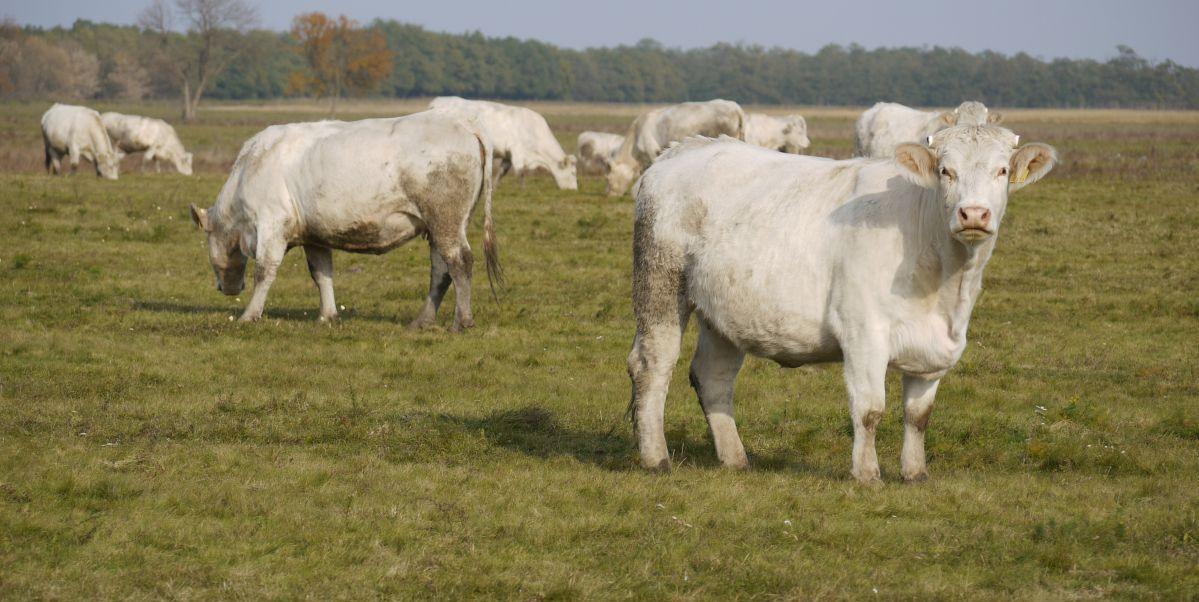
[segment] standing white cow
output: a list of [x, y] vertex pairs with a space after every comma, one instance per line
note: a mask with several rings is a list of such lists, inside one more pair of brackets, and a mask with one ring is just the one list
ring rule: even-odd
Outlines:
[[255, 289], [241, 319], [248, 322], [261, 318], [267, 294], [286, 250], [303, 245], [312, 277], [320, 292], [320, 317], [325, 320], [337, 318], [332, 282], [332, 249], [375, 254], [385, 253], [420, 235], [429, 238], [431, 265], [430, 291], [424, 308], [409, 327], [418, 328], [433, 323], [440, 304], [452, 280], [457, 300], [453, 332], [474, 326], [470, 305], [473, 256], [466, 236], [469, 217], [480, 200], [484, 208], [484, 248], [489, 278], [501, 278], [492, 216], [491, 149], [485, 135], [475, 125], [441, 113], [428, 111], [399, 118], [343, 122], [334, 121], [271, 126], [250, 139], [243, 147], [215, 205], [208, 210], [191, 207], [192, 218], [207, 234], [209, 253], [218, 291], [235, 296], [243, 289], [247, 258], [255, 259]]
[[643, 176], [635, 204], [633, 287], [636, 334], [628, 359], [641, 461], [649, 469], [668, 469], [670, 464], [662, 420], [667, 391], [689, 315], [697, 315], [699, 337], [690, 372], [723, 465], [746, 468], [748, 460], [733, 419], [733, 383], [747, 352], [789, 367], [843, 360], [854, 431], [852, 474], [864, 484], [880, 481], [874, 442], [875, 429], [884, 415], [884, 382], [888, 368], [902, 373], [906, 424], [900, 471], [906, 481], [927, 478], [923, 441], [939, 380], [956, 364], [965, 349], [968, 321], [981, 289], [983, 271], [993, 251], [1009, 194], [1050, 172], [1057, 159], [1054, 148], [1036, 143], [1016, 148], [1018, 136], [997, 126], [957, 126], [934, 135], [930, 146], [903, 143], [889, 160], [857, 159], [843, 161], [775, 153], [730, 140], [691, 139], [662, 156]]
[[578, 168], [582, 173], [602, 174], [606, 172], [609, 163], [624, 142], [624, 137], [618, 134], [590, 131], [584, 131], [579, 134], [577, 141], [577, 162]]
[[760, 113], [747, 113], [745, 139], [748, 143], [786, 153], [798, 154], [811, 145], [808, 137], [806, 120], [801, 116], [796, 114], [778, 117]]
[[430, 103], [429, 108], [447, 112], [463, 118], [476, 119], [490, 137], [498, 163], [494, 174], [495, 184], [511, 170], [521, 177], [543, 169], [550, 173], [560, 189], [577, 190], [576, 158], [566, 154], [554, 136], [544, 117], [530, 109], [487, 101], [469, 100], [454, 96], [436, 98]]
[[160, 161], [167, 161], [182, 175], [192, 175], [193, 154], [185, 150], [173, 127], [161, 119], [110, 112], [106, 112], [101, 115], [101, 120], [115, 148], [123, 153], [144, 152], [143, 163], [153, 163], [156, 172], [160, 170]]
[[624, 142], [610, 162], [607, 177], [607, 193], [610, 197], [623, 195], [642, 172], [672, 143], [680, 141], [690, 136], [716, 136], [725, 135], [744, 140], [746, 128], [746, 115], [738, 104], [731, 101], [718, 99], [704, 102], [688, 102], [652, 110], [637, 117], [627, 132]]
[[62, 157], [68, 157], [72, 172], [77, 171], [81, 157], [92, 162], [98, 175], [106, 179], [117, 180], [119, 170], [119, 156], [114, 150], [97, 111], [86, 107], [56, 103], [42, 115], [41, 123], [44, 143], [45, 167], [50, 173], [63, 174]]
[[857, 156], [881, 158], [890, 157], [895, 147], [902, 143], [915, 142], [925, 143], [928, 137], [943, 129], [956, 125], [981, 125], [989, 123], [996, 124], [1002, 120], [999, 113], [990, 113], [984, 104], [974, 101], [965, 101], [951, 112], [926, 112], [895, 103], [879, 102], [860, 116], [855, 125], [855, 152]]

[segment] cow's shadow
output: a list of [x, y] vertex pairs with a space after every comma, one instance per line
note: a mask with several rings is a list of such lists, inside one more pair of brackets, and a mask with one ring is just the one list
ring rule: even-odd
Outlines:
[[[205, 314], [240, 315], [245, 308], [241, 306], [224, 306], [154, 301], [138, 301], [133, 304], [134, 310], [161, 313], [173, 313], [198, 315]], [[291, 321], [318, 321], [319, 310], [316, 306], [305, 308], [273, 307], [268, 306], [263, 313], [263, 320], [279, 319]], [[340, 319], [349, 321], [360, 320], [394, 323], [403, 326], [416, 317], [415, 313], [408, 317], [401, 313], [387, 314], [351, 310], [341, 312]]]
[[[614, 415], [612, 423], [608, 429], [572, 429], [561, 424], [554, 412], [539, 406], [527, 406], [520, 408], [494, 412], [483, 417], [467, 417], [444, 414], [436, 416], [440, 422], [483, 435], [489, 444], [540, 459], [566, 457], [608, 470], [621, 472], [642, 470], [638, 462], [637, 446], [631, 422]], [[706, 432], [698, 435], [680, 426], [673, 426], [665, 433], [674, 467], [686, 466], [717, 470], [721, 468], [713, 443]], [[833, 479], [842, 479], [845, 475], [828, 470], [825, 466], [807, 463], [796, 450], [758, 454], [749, 450], [751, 468], [755, 471], [813, 474]]]

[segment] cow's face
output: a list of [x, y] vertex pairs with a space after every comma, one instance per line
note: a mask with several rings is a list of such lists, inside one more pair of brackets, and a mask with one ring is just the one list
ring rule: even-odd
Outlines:
[[801, 116], [795, 116], [790, 118], [784, 130], [784, 145], [783, 152], [797, 154], [810, 146], [810, 140], [807, 134], [807, 129], [806, 120]]
[[220, 223], [215, 223], [210, 219], [208, 211], [191, 205], [190, 209], [193, 222], [206, 233], [209, 258], [214, 272], [217, 291], [229, 296], [238, 295], [244, 288], [247, 257], [242, 247], [242, 242], [236, 234], [225, 230]]
[[606, 194], [609, 196], [621, 196], [627, 191], [637, 177], [638, 173], [636, 164], [623, 161], [615, 161], [611, 163], [609, 172], [606, 176], [607, 184]]
[[101, 154], [96, 157], [95, 165], [98, 175], [106, 179], [113, 180], [117, 180], [118, 178], [120, 155], [114, 152]]
[[895, 159], [908, 177], [919, 185], [936, 190], [941, 201], [948, 235], [966, 245], [975, 245], [993, 237], [997, 232], [1006, 208], [1008, 193], [1036, 181], [1048, 173], [1057, 162], [1057, 153], [1052, 147], [1038, 143], [1027, 144], [1013, 151], [1019, 137], [1008, 130], [995, 126], [959, 126], [944, 130], [929, 138], [930, 145], [902, 144], [895, 149]]
[[565, 190], [578, 190], [577, 173], [577, 158], [572, 155], [566, 155], [559, 163], [556, 169], [552, 170], [552, 174], [558, 187]]
[[176, 167], [180, 174], [189, 176], [193, 175], [193, 153], [185, 152], [177, 163]]

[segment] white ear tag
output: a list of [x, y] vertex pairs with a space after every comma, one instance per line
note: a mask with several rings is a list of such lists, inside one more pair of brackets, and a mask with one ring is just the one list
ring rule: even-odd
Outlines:
[[1019, 145], [1020, 136], [1019, 135], [1015, 135], [1015, 141], [1013, 145], [1013, 147], [1015, 147]]
[[926, 137], [926, 146], [930, 146], [931, 147], [933, 140], [933, 135], [932, 137], [931, 135]]

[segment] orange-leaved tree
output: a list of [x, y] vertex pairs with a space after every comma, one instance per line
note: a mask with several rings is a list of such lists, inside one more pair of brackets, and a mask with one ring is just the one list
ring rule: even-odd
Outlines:
[[336, 111], [337, 101], [343, 94], [366, 92], [376, 87], [392, 69], [393, 54], [388, 48], [385, 39], [378, 30], [360, 28], [358, 23], [343, 15], [334, 20], [319, 11], [299, 15], [293, 19], [292, 34], [299, 42], [298, 50], [308, 63], [308, 71], [291, 73], [289, 88], [293, 93], [307, 93], [331, 100], [330, 115]]

